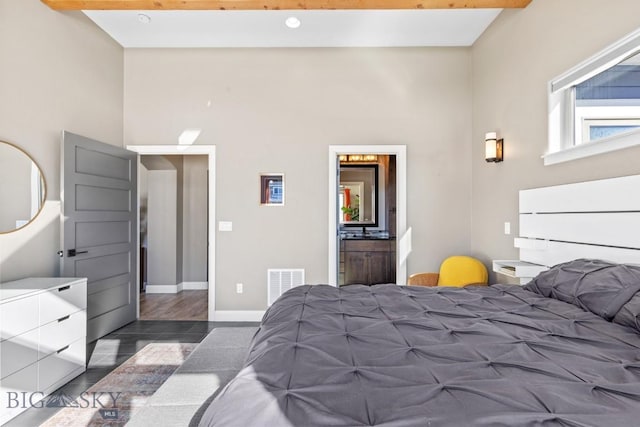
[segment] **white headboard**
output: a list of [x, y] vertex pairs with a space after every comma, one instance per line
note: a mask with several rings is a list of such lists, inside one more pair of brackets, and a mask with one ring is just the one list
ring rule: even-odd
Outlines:
[[614, 262], [640, 264], [640, 175], [631, 176], [540, 188], [519, 191], [519, 206], [520, 237], [515, 239], [515, 246], [520, 249], [520, 260], [542, 265], [549, 266], [579, 258], [596, 258]]

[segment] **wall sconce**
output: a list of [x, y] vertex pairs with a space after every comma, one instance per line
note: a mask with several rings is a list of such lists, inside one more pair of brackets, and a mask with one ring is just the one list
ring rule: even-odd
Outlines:
[[503, 139], [497, 139], [497, 135], [496, 132], [488, 132], [485, 136], [485, 160], [488, 162], [499, 162], [503, 161]]

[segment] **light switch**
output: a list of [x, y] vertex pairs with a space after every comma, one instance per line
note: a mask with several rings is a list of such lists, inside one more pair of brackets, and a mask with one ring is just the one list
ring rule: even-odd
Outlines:
[[219, 231], [232, 231], [232, 222], [230, 221], [219, 221]]
[[510, 222], [505, 222], [504, 225], [504, 234], [506, 235], [510, 235], [511, 233], [511, 226]]

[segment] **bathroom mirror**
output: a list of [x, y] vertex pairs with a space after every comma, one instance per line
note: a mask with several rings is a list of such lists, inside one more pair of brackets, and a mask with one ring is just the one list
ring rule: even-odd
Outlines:
[[0, 141], [0, 234], [8, 233], [22, 228], [28, 224], [40, 213], [46, 197], [46, 191], [44, 177], [39, 167], [31, 157], [24, 151], [11, 143]]
[[378, 202], [377, 198], [378, 188], [378, 164], [372, 165], [340, 165], [339, 205], [340, 213], [339, 211], [340, 224], [344, 226], [362, 227], [367, 226], [372, 227], [376, 227], [378, 222]]

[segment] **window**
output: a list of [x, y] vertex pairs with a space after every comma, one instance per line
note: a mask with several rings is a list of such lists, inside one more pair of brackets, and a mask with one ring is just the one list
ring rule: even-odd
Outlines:
[[552, 81], [549, 86], [549, 152], [544, 156], [545, 164], [552, 164], [589, 156], [640, 144], [640, 29], [607, 49]]
[[640, 128], [640, 119], [631, 119], [625, 120], [618, 117], [597, 119], [589, 117], [585, 115], [575, 123], [583, 125], [579, 129], [580, 134], [576, 134], [576, 140], [582, 143], [590, 142], [612, 137], [621, 134], [633, 131]]

